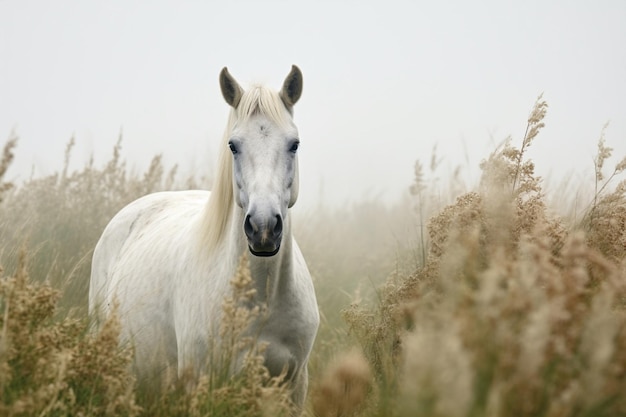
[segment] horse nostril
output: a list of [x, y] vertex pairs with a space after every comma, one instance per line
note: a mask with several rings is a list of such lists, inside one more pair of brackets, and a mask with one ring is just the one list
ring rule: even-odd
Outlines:
[[245, 219], [244, 226], [244, 230], [245, 234], [249, 237], [253, 236], [256, 230], [251, 221], [251, 216], [247, 215]]
[[280, 215], [276, 215], [276, 223], [274, 227], [273, 233], [275, 237], [277, 237], [281, 235], [283, 229], [283, 225], [282, 218]]

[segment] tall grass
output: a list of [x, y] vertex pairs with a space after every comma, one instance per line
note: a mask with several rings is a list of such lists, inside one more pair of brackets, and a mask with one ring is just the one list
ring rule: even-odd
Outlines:
[[58, 321], [53, 319], [56, 310], [60, 292], [49, 285], [30, 282], [23, 252], [18, 261], [15, 276], [0, 278], [0, 330], [0, 414], [6, 416], [117, 415], [135, 416], [139, 414], [140, 409], [135, 402], [133, 377], [128, 372], [132, 352], [118, 347], [119, 326], [115, 315], [109, 318], [96, 334], [86, 334], [86, 320], [68, 318]]
[[[511, 137], [483, 161], [481, 183], [470, 192], [455, 176], [446, 185], [437, 180], [438, 158], [434, 150], [426, 173], [420, 160], [415, 165], [413, 182], [404, 198], [390, 205], [371, 199], [334, 211], [324, 206], [296, 211], [294, 230], [314, 277], [323, 320], [310, 363], [311, 389], [305, 414], [320, 416], [481, 416], [485, 415], [596, 416], [626, 415], [626, 260], [626, 181], [618, 182], [626, 169], [626, 157], [608, 171], [611, 155], [603, 129], [594, 160], [595, 184], [576, 216], [562, 217], [554, 214], [569, 207], [552, 207], [526, 151], [540, 136], [548, 106], [540, 96], [528, 116], [526, 133], [517, 147]], [[108, 220], [128, 202], [153, 191], [203, 186], [195, 178], [178, 179], [175, 168], [167, 171], [158, 155], [144, 174], [130, 173], [122, 157], [121, 138], [107, 163], [99, 167], [89, 160], [83, 168], [69, 173], [73, 138], [65, 150], [65, 164], [58, 173], [13, 185], [3, 180], [18, 142], [14, 134], [6, 144], [0, 164], [0, 264], [5, 269], [0, 280], [0, 415], [134, 415], [180, 416], [231, 415], [250, 416], [289, 415], [293, 411], [281, 379], [271, 379], [262, 362], [262, 348], [242, 333], [247, 322], [263, 312], [242, 308], [249, 289], [245, 258], [233, 282], [234, 296], [224, 302], [223, 338], [228, 348], [212, 356], [213, 369], [200, 379], [171, 377], [157, 387], [147, 387], [136, 381], [131, 371], [132, 350], [118, 344], [119, 325], [114, 315], [96, 332], [87, 332], [86, 303], [92, 250]], [[235, 358], [243, 358], [243, 372], [232, 377], [227, 371]]]
[[[104, 227], [117, 211], [136, 198], [151, 192], [184, 186], [175, 182], [176, 166], [166, 173], [159, 154], [154, 157], [145, 173], [131, 176], [121, 155], [122, 137], [120, 136], [112, 151], [111, 159], [101, 167], [96, 167], [92, 158], [79, 170], [69, 173], [69, 165], [74, 144], [74, 137], [69, 141], [65, 150], [65, 164], [59, 172], [44, 177], [31, 179], [5, 193], [5, 200], [0, 209], [0, 231], [2, 238], [0, 246], [0, 263], [9, 271], [15, 271], [19, 248], [28, 247], [28, 272], [34, 279], [42, 281], [47, 280], [56, 288], [64, 288], [60, 302], [65, 312], [69, 307], [81, 309], [81, 313], [86, 312], [88, 288], [92, 251]], [[195, 185], [193, 179], [187, 179], [187, 183]]]
[[[546, 416], [614, 416], [626, 414], [626, 205], [626, 189], [622, 180], [610, 193], [605, 182], [598, 188], [581, 223], [571, 224], [551, 213], [545, 203], [540, 179], [534, 173], [534, 164], [525, 158], [525, 151], [542, 128], [547, 106], [540, 96], [529, 117], [527, 133], [518, 149], [509, 140], [481, 164], [483, 175], [479, 189], [462, 195], [430, 220], [428, 225], [429, 247], [425, 264], [410, 275], [392, 275], [384, 286], [380, 303], [373, 308], [353, 305], [346, 309], [344, 315], [360, 343], [374, 374], [373, 400], [365, 403], [359, 415], [374, 416], [479, 416], [487, 415]], [[610, 153], [601, 138], [595, 166], [601, 170]], [[626, 164], [625, 158], [617, 164], [610, 179], [623, 172]], [[338, 415], [320, 409], [319, 415]], [[596, 181], [605, 178], [596, 171]]]

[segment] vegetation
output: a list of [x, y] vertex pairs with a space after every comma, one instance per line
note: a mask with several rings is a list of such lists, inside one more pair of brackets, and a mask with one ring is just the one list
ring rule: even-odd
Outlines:
[[[514, 147], [509, 139], [482, 163], [483, 177], [477, 190], [463, 194], [433, 217], [428, 224], [428, 255], [423, 265], [410, 275], [392, 274], [381, 291], [381, 301], [374, 309], [352, 304], [343, 314], [358, 338], [374, 374], [372, 391], [375, 399], [365, 403], [359, 415], [374, 416], [613, 416], [626, 414], [626, 301], [626, 182], [622, 181], [612, 192], [607, 192], [609, 181], [626, 170], [626, 158], [619, 162], [608, 181], [603, 178], [602, 167], [612, 153], [601, 137], [596, 158], [596, 192], [581, 222], [574, 224], [549, 213], [539, 178], [535, 176], [533, 162], [525, 159], [525, 152], [542, 128], [548, 104], [539, 97], [528, 119], [528, 127], [520, 148]], [[363, 386], [359, 376], [355, 376], [356, 386]]]
[[[617, 182], [626, 170], [626, 157], [607, 175], [611, 154], [603, 129], [595, 159], [594, 191], [588, 195], [582, 212], [572, 213], [566, 205], [552, 208], [526, 152], [540, 134], [548, 106], [540, 95], [529, 116], [526, 132], [518, 148], [510, 138], [481, 163], [482, 179], [476, 188], [468, 192], [455, 175], [446, 185], [427, 178], [420, 161], [416, 162], [414, 182], [405, 198], [390, 206], [373, 200], [335, 211], [322, 206], [311, 212], [296, 212], [295, 232], [314, 276], [323, 321], [310, 364], [311, 382], [306, 416], [609, 416], [626, 415], [626, 257], [626, 181]], [[140, 196], [157, 190], [202, 187], [194, 178], [178, 180], [175, 168], [167, 172], [158, 155], [143, 175], [130, 175], [121, 156], [121, 138], [107, 164], [97, 168], [91, 160], [80, 171], [68, 172], [73, 140], [67, 145], [65, 166], [59, 173], [13, 185], [3, 180], [19, 141], [13, 134], [5, 145], [0, 162], [0, 292], [0, 416], [90, 416], [94, 415], [163, 416], [274, 416], [291, 414], [289, 398], [279, 378], [271, 379], [259, 356], [263, 349], [240, 332], [260, 312], [246, 310], [239, 301], [251, 294], [245, 260], [233, 281], [234, 297], [225, 301], [222, 332], [228, 348], [213, 355], [214, 368], [199, 380], [171, 378], [155, 391], [136, 381], [131, 371], [132, 349], [118, 344], [119, 326], [115, 314], [97, 331], [89, 331], [86, 310], [90, 263], [93, 248], [107, 222], [121, 207]], [[242, 373], [232, 377], [223, 371], [243, 351], [245, 359]], [[433, 151], [429, 172], [434, 179], [439, 161]]]

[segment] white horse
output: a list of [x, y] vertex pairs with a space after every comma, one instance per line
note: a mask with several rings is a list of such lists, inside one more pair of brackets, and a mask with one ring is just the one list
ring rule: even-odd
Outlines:
[[222, 315], [222, 302], [231, 292], [230, 280], [234, 277], [241, 256], [250, 251], [250, 271], [256, 291], [255, 302], [265, 306], [264, 318], [252, 324], [259, 341], [268, 344], [264, 353], [266, 366], [273, 377], [285, 371], [293, 390], [292, 399], [301, 408], [305, 398], [308, 382], [307, 364], [319, 323], [319, 315], [313, 284], [302, 254], [292, 236], [289, 210], [298, 198], [298, 131], [292, 120], [293, 107], [300, 97], [302, 89], [302, 72], [294, 65], [279, 94], [260, 85], [244, 91], [224, 67], [220, 75], [220, 87], [225, 100], [232, 108], [222, 144], [215, 185], [211, 193], [204, 191], [159, 192], [143, 197], [123, 208], [107, 226], [94, 251], [89, 296], [89, 311], [96, 317], [105, 317], [117, 302], [122, 328], [122, 340], [134, 344], [136, 370], [146, 375], [169, 366], [181, 373], [190, 369], [200, 374], [206, 363], [209, 348], [218, 338], [217, 331]]

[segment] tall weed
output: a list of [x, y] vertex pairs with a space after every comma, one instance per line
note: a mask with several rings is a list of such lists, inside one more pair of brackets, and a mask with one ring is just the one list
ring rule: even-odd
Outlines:
[[[481, 164], [483, 175], [479, 189], [463, 195], [431, 219], [428, 225], [429, 247], [425, 265], [409, 275], [392, 275], [383, 288], [380, 304], [373, 309], [356, 304], [345, 310], [344, 314], [376, 375], [377, 387], [371, 391], [378, 398], [360, 415], [377, 416], [460, 416], [509, 415], [529, 416], [622, 415], [626, 413], [626, 286], [624, 246], [624, 189], [621, 183], [612, 192], [594, 200], [581, 225], [568, 225], [549, 211], [545, 203], [540, 178], [535, 175], [533, 162], [524, 158], [525, 150], [542, 129], [547, 106], [540, 95], [529, 117], [527, 131], [520, 148], [513, 147], [510, 139]], [[615, 176], [624, 170], [623, 161], [616, 166]], [[605, 149], [598, 161], [609, 156]]]
[[0, 264], [9, 271], [16, 271], [19, 248], [27, 247], [31, 261], [28, 266], [29, 275], [37, 280], [52, 282], [53, 287], [64, 289], [60, 301], [64, 309], [77, 308], [85, 314], [92, 252], [103, 229], [116, 212], [131, 201], [145, 194], [171, 186], [165, 176], [160, 156], [154, 158], [147, 172], [141, 177], [129, 175], [121, 155], [121, 136], [114, 148], [112, 158], [101, 168], [96, 167], [92, 159], [80, 170], [69, 173], [68, 168], [74, 141], [73, 137], [68, 144], [65, 153], [65, 164], [61, 172], [40, 178], [34, 178], [4, 193], [5, 200], [0, 206]]
[[69, 415], [118, 416], [137, 416], [141, 410], [134, 401], [134, 380], [128, 371], [133, 352], [118, 347], [119, 327], [116, 316], [112, 315], [97, 333], [86, 333], [86, 320], [68, 318], [58, 321], [54, 319], [60, 292], [45, 283], [33, 283], [29, 280], [26, 264], [26, 255], [22, 253], [15, 276], [0, 277], [0, 382], [0, 414], [8, 416], [65, 416]]

